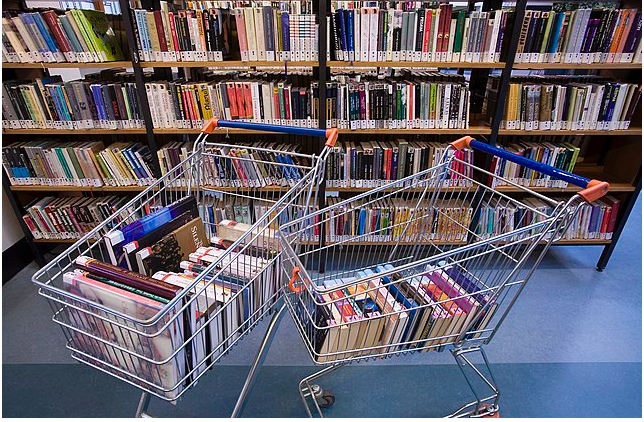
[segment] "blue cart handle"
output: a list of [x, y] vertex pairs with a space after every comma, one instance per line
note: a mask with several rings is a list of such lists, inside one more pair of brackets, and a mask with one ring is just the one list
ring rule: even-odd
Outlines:
[[279, 133], [292, 134], [306, 136], [322, 137], [327, 139], [325, 145], [329, 147], [334, 147], [338, 137], [338, 129], [319, 129], [295, 127], [291, 126], [273, 125], [258, 123], [235, 121], [220, 120], [216, 118], [211, 118], [201, 131], [209, 134], [213, 133], [216, 128], [229, 128], [249, 130], [254, 130]]
[[513, 162], [531, 169], [551, 176], [583, 188], [579, 193], [586, 201], [592, 202], [604, 196], [609, 192], [609, 183], [593, 179], [593, 180], [571, 173], [543, 163], [532, 160], [520, 155], [515, 154], [503, 149], [491, 146], [483, 142], [475, 140], [474, 138], [467, 136], [450, 143], [452, 146], [458, 150], [468, 147], [482, 151]]

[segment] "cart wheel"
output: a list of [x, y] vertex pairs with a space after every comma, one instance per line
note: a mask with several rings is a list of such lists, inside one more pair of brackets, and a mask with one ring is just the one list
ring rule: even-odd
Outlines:
[[323, 390], [321, 394], [315, 398], [320, 408], [327, 408], [333, 405], [335, 401], [335, 397], [332, 391], [328, 390]]
[[478, 415], [483, 418], [500, 418], [500, 413], [498, 407], [494, 411], [494, 407], [490, 405], [486, 404], [482, 404], [477, 410], [475, 414], [476, 415]]

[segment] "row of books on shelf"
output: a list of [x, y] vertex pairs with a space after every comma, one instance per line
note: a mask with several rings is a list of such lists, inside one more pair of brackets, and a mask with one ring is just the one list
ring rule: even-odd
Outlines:
[[[338, 207], [330, 208], [326, 230], [326, 241], [331, 242], [382, 242], [403, 241], [464, 242], [467, 237], [467, 229], [474, 218], [478, 220], [474, 233], [482, 239], [509, 233], [517, 228], [542, 221], [553, 212], [553, 204], [537, 198], [522, 199], [522, 204], [512, 201], [500, 206], [493, 200], [481, 205], [478, 217], [470, 204], [448, 199], [424, 199], [420, 201], [391, 196], [375, 202], [366, 201], [362, 206], [349, 209]], [[28, 207], [23, 219], [36, 239], [76, 239], [87, 233], [126, 203], [127, 198], [108, 196], [103, 198], [73, 197], [47, 197], [36, 201]], [[207, 195], [200, 211], [200, 219], [205, 225], [205, 235], [211, 237], [220, 235], [222, 244], [236, 240], [233, 235], [223, 235], [222, 225], [240, 227], [229, 229], [234, 231], [251, 225], [268, 212], [272, 202], [258, 198], [219, 198]], [[562, 239], [611, 239], [619, 208], [619, 200], [610, 195], [602, 199], [589, 204], [583, 204], [565, 233]], [[134, 262], [145, 262], [155, 248], [148, 249], [149, 243], [139, 240], [137, 244], [132, 244], [117, 252], [109, 252], [114, 261], [136, 270]], [[312, 223], [302, 234], [302, 239], [308, 241], [319, 241], [320, 229], [319, 218], [312, 219]], [[337, 204], [341, 199], [332, 197], [327, 199], [329, 207]], [[148, 206], [144, 211], [148, 213], [158, 210], [160, 206]], [[290, 219], [304, 216], [303, 210], [296, 215], [282, 217]], [[274, 231], [280, 222], [279, 218], [270, 224]], [[276, 242], [264, 242], [264, 246], [277, 247]], [[125, 219], [132, 210], [122, 212]], [[567, 198], [558, 198], [554, 201], [562, 201]], [[142, 263], [140, 269], [147, 268]]]
[[[550, 166], [569, 172], [573, 172], [579, 156], [580, 148], [568, 142], [556, 144], [548, 142], [540, 142], [519, 140], [518, 142], [508, 144], [502, 147], [513, 153]], [[492, 187], [505, 185], [507, 181], [526, 187], [551, 187], [566, 188], [568, 183], [502, 158], [493, 155], [489, 171], [495, 176], [490, 175], [488, 181]]]
[[101, 141], [75, 142], [62, 142], [51, 140], [16, 142], [2, 148], [3, 166], [12, 185], [68, 186], [90, 187], [113, 186], [148, 186], [155, 181], [151, 151], [147, 146], [139, 143], [117, 142], [105, 147]]
[[408, 74], [409, 78], [404, 80], [368, 80], [341, 75], [335, 76], [333, 81], [327, 83], [327, 102], [326, 115], [331, 127], [354, 130], [374, 128], [389, 129], [465, 129], [469, 127], [470, 94], [469, 85], [462, 76], [438, 72], [427, 72], [415, 71]]
[[[137, 143], [116, 142], [105, 148], [101, 141], [76, 142], [62, 142], [51, 140], [10, 143], [2, 149], [3, 165], [11, 183], [15, 185], [111, 187], [122, 186], [147, 186], [154, 182], [152, 155], [147, 146]], [[207, 146], [196, 163], [188, 160], [193, 148], [193, 141], [174, 141], [157, 150], [157, 157], [163, 176], [181, 164], [169, 177], [168, 185], [187, 186], [189, 177], [193, 176], [191, 165], [201, 168], [201, 183], [212, 187], [255, 188], [274, 186], [286, 188], [295, 184], [303, 177], [310, 163], [308, 159], [292, 154], [302, 152], [301, 145], [263, 141], [231, 147]], [[447, 144], [436, 142], [410, 141], [401, 139], [394, 141], [344, 142], [331, 149], [326, 168], [326, 186], [330, 188], [372, 188], [384, 185], [446, 162]], [[568, 142], [532, 141], [519, 140], [504, 147], [511, 152], [572, 173], [581, 148]], [[567, 183], [503, 159], [493, 157], [489, 171], [498, 177], [489, 176], [489, 183], [494, 187], [505, 184], [505, 180], [527, 187], [567, 187]], [[472, 185], [474, 152], [466, 149], [455, 153], [455, 159], [448, 166], [438, 168], [443, 178], [442, 187], [466, 187]]]
[[521, 63], [622, 63], [641, 62], [641, 42], [642, 20], [641, 12], [636, 9], [618, 9], [618, 3], [600, 3], [596, 6], [591, 4], [559, 3], [554, 3], [552, 11], [525, 10], [515, 61]]
[[[498, 200], [493, 200], [481, 206], [479, 221], [475, 232], [479, 239], [487, 239], [510, 232], [529, 223], [542, 221], [546, 218], [540, 214], [552, 215], [553, 207], [551, 203], [547, 203], [537, 198], [526, 198], [521, 201], [529, 208], [519, 207], [513, 202], [509, 202], [503, 206], [499, 206]], [[611, 240], [619, 210], [620, 201], [610, 194], [592, 203], [582, 203], [579, 210], [574, 216], [570, 224], [561, 236], [562, 240], [586, 240], [590, 239], [605, 240]], [[569, 198], [563, 197], [552, 197], [554, 201], [565, 202]], [[553, 233], [546, 233], [546, 240], [551, 237]]]
[[[326, 186], [330, 188], [371, 188], [383, 186], [394, 181], [399, 180], [446, 162], [448, 146], [437, 142], [409, 141], [400, 139], [395, 141], [343, 142], [332, 149], [327, 160], [326, 169]], [[445, 176], [440, 186], [445, 187], [456, 186], [460, 187], [471, 186], [472, 168], [474, 153], [470, 148], [455, 152], [455, 158], [467, 164], [455, 160], [451, 162], [449, 169], [440, 168], [437, 177], [441, 174]], [[394, 188], [403, 188], [399, 184]], [[421, 187], [428, 186], [425, 182]]]
[[565, 85], [551, 84], [536, 84], [529, 82], [511, 82], [507, 96], [504, 120], [501, 123], [501, 128], [523, 130], [627, 130], [641, 97], [641, 86], [635, 84], [612, 82], [601, 84], [590, 84], [574, 83]]
[[[104, 364], [123, 371], [137, 383], [150, 382], [168, 398], [174, 398], [208, 366], [231, 347], [244, 331], [261, 318], [277, 297], [279, 260], [275, 253], [255, 247], [251, 252], [230, 254], [223, 245], [232, 243], [245, 233], [249, 226], [224, 224], [216, 228], [218, 236], [208, 237], [193, 197], [186, 197], [177, 201], [108, 232], [99, 240], [109, 253], [110, 262], [104, 262], [89, 256], [80, 256], [74, 260], [74, 268], [63, 275], [64, 288], [87, 303], [87, 317], [70, 319], [76, 328], [72, 341], [73, 347]], [[144, 342], [138, 340], [141, 336], [124, 334], [117, 324], [120, 315], [148, 320], [167, 308], [167, 304], [179, 294], [186, 298], [155, 324], [156, 334]], [[206, 276], [202, 282], [191, 288], [195, 277], [216, 260], [220, 260], [220, 267]], [[93, 303], [98, 303], [117, 313], [108, 313], [89, 306]], [[100, 328], [91, 323], [94, 317], [104, 317]], [[90, 336], [97, 336], [106, 341], [97, 346]], [[113, 353], [117, 348], [122, 348], [127, 352]], [[150, 363], [149, 358], [163, 363]]]
[[[440, 268], [429, 265], [415, 276], [403, 276], [394, 272], [391, 263], [357, 271], [357, 278], [325, 279], [323, 288], [340, 288], [332, 293], [318, 293], [316, 299], [309, 304], [300, 303], [296, 310], [301, 319], [311, 326], [306, 329], [315, 334], [311, 340], [318, 363], [355, 358], [365, 355], [385, 354], [413, 349], [431, 350], [443, 344], [451, 343], [466, 329], [466, 339], [480, 338], [483, 334], [497, 307], [490, 294], [477, 293], [485, 289], [476, 278], [458, 267], [445, 265]], [[362, 283], [359, 279], [373, 277]]]
[[64, 82], [59, 75], [35, 80], [30, 83], [19, 81], [5, 81], [2, 85], [2, 102], [3, 126], [7, 128], [20, 129], [46, 129], [65, 130], [88, 129], [132, 129], [145, 127], [142, 108], [136, 88], [136, 84], [132, 82], [112, 82], [79, 80]]
[[515, 14], [512, 10], [479, 11], [455, 10], [452, 4], [445, 3], [426, 6], [426, 2], [384, 2], [378, 7], [360, 7], [367, 3], [355, 1], [332, 1], [332, 14], [327, 19], [327, 43], [336, 60], [344, 61], [383, 62], [387, 61], [420, 62], [498, 62], [505, 53], [504, 40], [509, 39]]
[[2, 19], [2, 58], [3, 62], [25, 63], [44, 62], [100, 62], [124, 60], [118, 37], [113, 28], [107, 15], [103, 12], [91, 10], [72, 9], [65, 12], [52, 10], [19, 13], [6, 11]]

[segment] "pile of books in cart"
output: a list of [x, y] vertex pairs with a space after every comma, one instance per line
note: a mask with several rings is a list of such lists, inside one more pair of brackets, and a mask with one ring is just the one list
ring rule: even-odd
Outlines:
[[[73, 324], [87, 333], [76, 332], [72, 347], [155, 385], [171, 389], [193, 370], [186, 383], [227, 349], [252, 324], [268, 310], [276, 296], [279, 264], [273, 243], [264, 245], [253, 244], [242, 253], [227, 254], [217, 270], [213, 270], [183, 301], [191, 306], [185, 308], [184, 315], [173, 320], [169, 329], [160, 329], [170, 319], [161, 319], [154, 328], [162, 333], [144, 340], [134, 333], [124, 335], [116, 325], [104, 322], [101, 329], [87, 315], [87, 324], [77, 321]], [[108, 253], [110, 262], [104, 262], [89, 256], [78, 256], [73, 262], [73, 267], [63, 274], [64, 288], [78, 297], [104, 306], [124, 316], [146, 320], [152, 318], [194, 281], [195, 277], [227, 252], [228, 247], [250, 229], [250, 225], [224, 219], [213, 225], [204, 224], [193, 197], [186, 197], [166, 206], [150, 208], [151, 212], [96, 239]], [[179, 350], [175, 356], [153, 370], [147, 370], [144, 360], [114, 352], [113, 345], [159, 360], [168, 358]], [[120, 319], [101, 310], [101, 316], [112, 322]], [[167, 398], [174, 398], [182, 389], [178, 388], [165, 393]], [[97, 336], [110, 343], [94, 342], [87, 334]], [[191, 335], [204, 324], [208, 325], [190, 340]], [[180, 301], [172, 312], [177, 312], [184, 303]]]

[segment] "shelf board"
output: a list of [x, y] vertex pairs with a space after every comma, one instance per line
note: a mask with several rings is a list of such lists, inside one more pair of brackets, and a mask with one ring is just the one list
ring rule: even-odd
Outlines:
[[260, 67], [276, 67], [280, 68], [289, 67], [316, 67], [319, 63], [316, 61], [205, 61], [185, 62], [181, 61], [167, 62], [153, 62], [140, 62], [139, 66], [143, 68], [149, 67], [156, 68], [181, 67], [216, 67], [221, 68]]
[[456, 62], [419, 62], [397, 61], [366, 62], [360, 61], [346, 62], [348, 61], [328, 61], [327, 66], [332, 69], [344, 67], [348, 68], [363, 67], [371, 67], [369, 68], [384, 67], [411, 68], [495, 68], [504, 68], [506, 63], [502, 62], [488, 63]]
[[[233, 129], [222, 128], [218, 128], [209, 135], [217, 135], [236, 134], [262, 134], [266, 135], [275, 134], [280, 134], [280, 133], [255, 130]], [[153, 134], [197, 134], [201, 132], [201, 128], [193, 128], [189, 129], [153, 129]]]
[[67, 62], [55, 63], [12, 63], [2, 62], [2, 68], [38, 69], [43, 68], [110, 68], [129, 67], [133, 67], [132, 61], [114, 61], [112, 62], [104, 62], [82, 63]]
[[489, 126], [479, 125], [474, 125], [466, 129], [358, 129], [354, 130], [348, 129], [339, 129], [339, 134], [411, 134], [452, 134], [461, 136], [465, 134], [471, 135], [476, 134], [485, 134], [483, 135], [491, 134], [491, 129]]
[[115, 135], [122, 134], [126, 135], [137, 134], [146, 134], [146, 129], [80, 129], [72, 130], [64, 129], [66, 130], [46, 129], [3, 129], [2, 133], [9, 135], [42, 135], [40, 136], [49, 135], [96, 135], [100, 134], [111, 135]]
[[642, 136], [642, 127], [632, 128], [622, 130], [611, 130], [607, 131], [597, 130], [581, 130], [577, 131], [569, 130], [533, 130], [529, 131], [521, 130], [517, 130], [499, 129], [499, 135], [524, 135], [522, 136], [533, 135], [537, 136], [542, 135], [551, 135], [560, 136], [569, 135], [592, 136], [622, 136], [635, 135]]
[[642, 63], [593, 63], [589, 64], [585, 63], [514, 63], [513, 68], [517, 70], [520, 69], [599, 69], [597, 70], [606, 69], [642, 69]]

